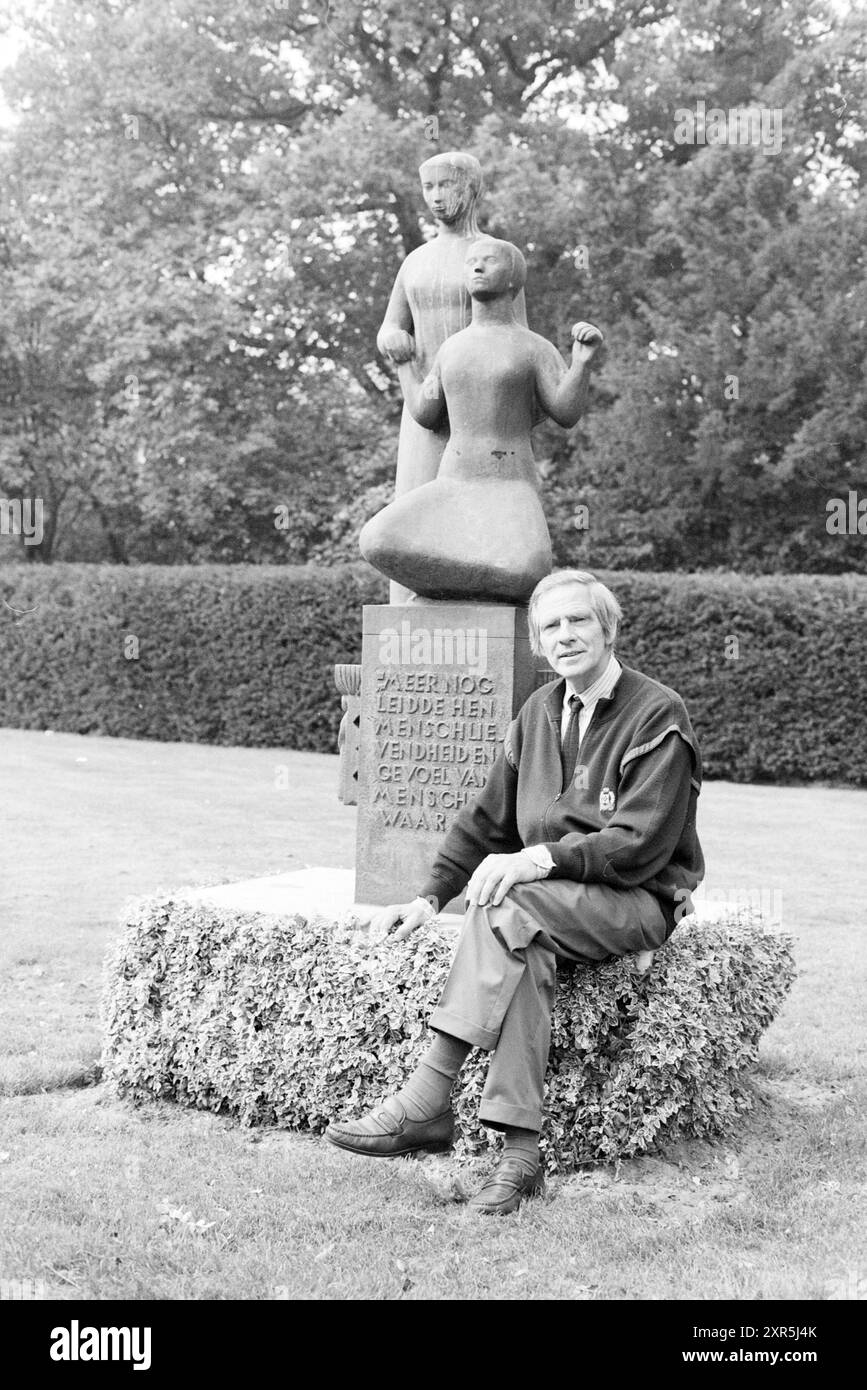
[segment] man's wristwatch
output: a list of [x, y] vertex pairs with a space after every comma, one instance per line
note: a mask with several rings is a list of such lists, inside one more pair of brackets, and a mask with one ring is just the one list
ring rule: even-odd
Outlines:
[[553, 859], [546, 846], [540, 845], [525, 847], [524, 852], [538, 868], [540, 878], [549, 876], [555, 867]]

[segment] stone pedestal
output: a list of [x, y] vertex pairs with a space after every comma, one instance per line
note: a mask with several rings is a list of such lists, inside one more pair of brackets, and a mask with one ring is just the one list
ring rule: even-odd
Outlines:
[[[509, 723], [539, 681], [538, 670], [544, 663], [530, 652], [525, 608], [498, 604], [417, 602], [407, 606], [371, 605], [363, 609], [363, 633], [356, 868], [356, 899], [361, 902], [387, 904], [412, 899], [426, 879], [434, 857], [457, 811], [481, 789]], [[463, 903], [456, 900], [440, 908], [463, 912]]]

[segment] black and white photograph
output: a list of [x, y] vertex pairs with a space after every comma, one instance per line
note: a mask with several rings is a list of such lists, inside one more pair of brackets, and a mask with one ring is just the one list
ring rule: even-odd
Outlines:
[[624, 1367], [662, 1374], [697, 1363], [834, 1366], [867, 1288], [867, 949], [867, 6], [846, 0], [0, 0], [0, 1317], [20, 1328], [26, 1367], [58, 1374], [228, 1370], [223, 1303], [257, 1339], [289, 1324], [273, 1303], [584, 1303]]

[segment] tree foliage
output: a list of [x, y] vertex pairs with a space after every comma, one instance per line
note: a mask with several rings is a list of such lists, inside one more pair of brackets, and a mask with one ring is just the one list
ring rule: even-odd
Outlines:
[[[816, 0], [500, 0], [486, 4], [274, 0], [260, 9], [232, 0], [58, 0], [37, 14], [14, 14], [26, 41], [3, 86], [17, 116], [0, 143], [0, 494], [44, 498], [45, 538], [26, 557], [251, 561], [352, 558], [360, 523], [389, 497], [401, 400], [394, 380], [376, 357], [374, 341], [398, 264], [431, 231], [421, 214], [416, 165], [436, 149], [470, 148], [486, 169], [485, 226], [527, 252], [529, 322], [566, 350], [572, 320], [589, 317], [605, 328], [607, 347], [587, 417], [570, 438], [544, 425], [536, 439], [557, 557], [614, 566], [807, 570], [867, 569], [864, 536], [828, 535], [826, 501], [867, 487], [864, 438], [867, 413], [863, 90], [867, 57], [859, 18]], [[679, 143], [675, 112], [761, 106], [781, 121], [781, 145]]]

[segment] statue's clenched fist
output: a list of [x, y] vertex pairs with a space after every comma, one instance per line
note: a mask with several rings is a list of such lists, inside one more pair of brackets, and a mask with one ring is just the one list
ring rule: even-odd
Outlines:
[[598, 327], [588, 322], [582, 321], [575, 324], [572, 329], [573, 347], [572, 352], [573, 362], [577, 360], [589, 360], [595, 353], [603, 341], [603, 334]]
[[381, 330], [377, 338], [377, 346], [382, 355], [393, 365], [399, 365], [412, 359], [415, 352], [415, 341], [412, 335], [403, 329], [392, 327], [386, 327]]

